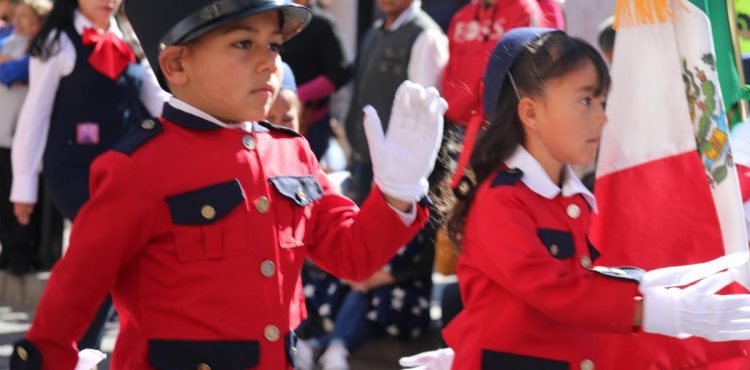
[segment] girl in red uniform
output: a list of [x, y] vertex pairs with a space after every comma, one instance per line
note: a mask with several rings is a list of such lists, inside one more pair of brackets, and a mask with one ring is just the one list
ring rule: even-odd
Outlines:
[[[734, 269], [723, 270], [730, 257], [700, 265], [669, 268], [647, 272], [633, 268], [606, 268], [593, 266], [600, 252], [587, 239], [590, 214], [597, 209], [595, 200], [568, 165], [589, 163], [595, 159], [602, 130], [606, 122], [605, 105], [610, 82], [606, 64], [593, 47], [558, 30], [522, 28], [508, 32], [492, 53], [485, 77], [484, 104], [490, 123], [478, 139], [456, 191], [457, 197], [448, 221], [448, 234], [460, 248], [457, 272], [465, 308], [447, 327], [443, 336], [452, 350], [442, 350], [403, 359], [402, 366], [424, 366], [428, 369], [570, 369], [593, 370], [596, 366], [596, 332], [631, 334], [635, 329], [683, 338], [695, 335], [714, 340], [748, 339], [750, 332], [741, 308], [750, 304], [748, 295], [718, 296], [716, 291], [734, 281]], [[699, 280], [695, 285], [682, 289], [678, 288]], [[688, 271], [696, 278], [686, 279]]]

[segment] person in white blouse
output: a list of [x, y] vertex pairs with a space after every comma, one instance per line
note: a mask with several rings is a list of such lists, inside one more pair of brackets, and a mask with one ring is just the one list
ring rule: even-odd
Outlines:
[[[123, 134], [146, 118], [160, 115], [168, 94], [161, 89], [153, 73], [145, 61], [139, 62], [131, 46], [123, 40], [123, 34], [114, 16], [122, 0], [57, 0], [41, 31], [32, 41], [30, 49], [31, 56], [29, 90], [18, 120], [11, 153], [13, 177], [10, 199], [14, 206], [14, 213], [21, 224], [27, 224], [37, 199], [39, 171], [42, 171], [48, 196], [66, 218], [73, 220], [89, 194], [88, 181], [90, 164], [98, 156], [114, 145]], [[111, 300], [104, 303], [92, 325], [79, 343], [79, 348], [97, 348], [101, 337], [101, 330], [111, 308]]]

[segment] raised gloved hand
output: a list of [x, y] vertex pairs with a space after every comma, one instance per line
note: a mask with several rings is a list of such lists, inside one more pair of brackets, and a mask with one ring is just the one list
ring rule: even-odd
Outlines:
[[433, 351], [423, 352], [412, 356], [400, 358], [399, 363], [402, 366], [408, 368], [408, 370], [450, 370], [453, 362], [454, 354], [453, 349], [448, 348]]
[[[727, 256], [702, 264], [664, 268], [647, 272], [640, 283], [639, 288], [643, 296], [643, 320], [642, 327], [645, 332], [655, 333], [680, 338], [687, 338], [691, 336], [697, 336], [713, 341], [750, 340], [750, 294], [728, 295], [714, 294], [737, 279], [739, 275], [736, 267], [742, 264], [746, 256]], [[683, 286], [698, 281], [695, 284], [681, 289], [676, 286]]]
[[447, 108], [447, 102], [440, 97], [436, 89], [432, 87], [425, 89], [420, 85], [406, 80], [398, 89], [395, 96], [387, 132], [383, 133], [383, 126], [375, 109], [371, 106], [364, 107], [364, 127], [368, 142], [373, 169], [374, 181], [384, 193], [397, 199], [410, 202], [417, 200], [427, 194], [428, 188], [427, 178], [433, 167], [436, 159], [443, 133], [443, 115]]

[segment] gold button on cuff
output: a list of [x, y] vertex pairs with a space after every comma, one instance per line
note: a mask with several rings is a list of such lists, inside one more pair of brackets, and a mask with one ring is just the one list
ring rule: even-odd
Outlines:
[[150, 119], [146, 119], [141, 123], [141, 127], [146, 130], [152, 130], [156, 127], [156, 123], [154, 120]]
[[256, 142], [254, 138], [252, 136], [248, 135], [244, 135], [242, 138], [242, 142], [245, 147], [250, 150], [254, 150], [256, 147]]
[[581, 212], [580, 208], [576, 205], [574, 204], [570, 204], [567, 208], [566, 212], [569, 217], [573, 219], [577, 219], [580, 216]]
[[19, 358], [23, 361], [27, 361], [28, 359], [28, 352], [23, 347], [19, 346], [18, 348], [17, 346], [16, 352]]
[[259, 198], [258, 198], [255, 203], [256, 210], [261, 213], [267, 213], [270, 207], [270, 203], [267, 197], [263, 196]]
[[280, 336], [280, 332], [278, 328], [274, 325], [269, 325], [265, 327], [264, 332], [264, 336], [267, 340], [271, 342], [275, 342], [279, 340]]
[[307, 197], [303, 189], [301, 187], [297, 189], [296, 194], [297, 198], [302, 202], [306, 202], [307, 201]]
[[557, 256], [559, 253], [559, 248], [556, 244], [552, 244], [549, 249], [550, 253], [554, 256]]
[[271, 277], [275, 274], [276, 270], [275, 264], [271, 261], [269, 260], [265, 260], [261, 263], [260, 268], [261, 272], [264, 277]]
[[582, 256], [580, 260], [581, 265], [585, 268], [587, 269], [591, 267], [592, 263], [591, 258], [588, 256]]
[[214, 219], [216, 216], [216, 212], [215, 208], [210, 205], [204, 205], [201, 209], [201, 214], [205, 219], [210, 220]]
[[581, 361], [580, 366], [581, 370], [594, 370], [595, 368], [593, 361], [589, 359], [585, 359]]
[[197, 370], [211, 370], [211, 368], [208, 364], [204, 363], [200, 363], [197, 367]]

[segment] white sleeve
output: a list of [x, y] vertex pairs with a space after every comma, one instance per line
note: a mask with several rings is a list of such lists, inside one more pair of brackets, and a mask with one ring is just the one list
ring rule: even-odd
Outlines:
[[409, 212], [403, 212], [388, 204], [391, 209], [397, 214], [404, 224], [408, 226], [412, 224], [416, 220], [417, 214], [416, 210], [417, 206], [414, 202]]
[[142, 63], [145, 68], [145, 72], [143, 84], [140, 93], [140, 100], [152, 116], [157, 117], [161, 116], [163, 105], [169, 100], [170, 94], [163, 90], [159, 84], [154, 72], [145, 58]]
[[29, 68], [29, 89], [20, 113], [12, 145], [11, 158], [13, 178], [10, 198], [11, 202], [24, 203], [37, 203], [38, 180], [56, 94], [61, 78], [72, 73], [75, 63], [76, 56], [74, 46], [65, 33], [61, 33], [59, 41], [59, 52], [45, 61], [35, 58], [31, 58]]
[[426, 87], [432, 86], [440, 90], [442, 75], [448, 61], [448, 39], [442, 32], [424, 31], [417, 38], [412, 48], [409, 65], [407, 72], [409, 80], [420, 84]]

